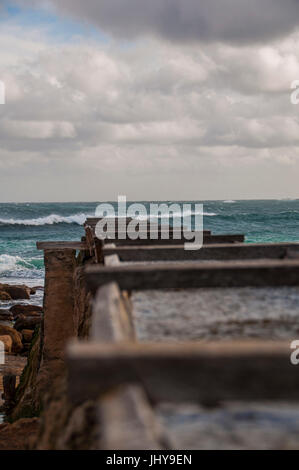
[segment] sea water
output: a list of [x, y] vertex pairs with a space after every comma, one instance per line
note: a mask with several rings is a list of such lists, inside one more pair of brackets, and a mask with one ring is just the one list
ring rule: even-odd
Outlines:
[[[0, 204], [0, 282], [22, 282], [32, 285], [42, 284], [44, 276], [43, 253], [36, 249], [36, 241], [79, 240], [84, 233], [83, 226], [86, 217], [95, 215], [95, 210], [99, 202], [89, 203], [12, 203]], [[189, 201], [195, 203], [202, 203], [204, 208], [204, 228], [216, 234], [225, 233], [245, 233], [247, 242], [270, 242], [299, 241], [299, 199], [293, 200], [207, 201]], [[149, 207], [150, 202], [144, 202], [145, 206]]]

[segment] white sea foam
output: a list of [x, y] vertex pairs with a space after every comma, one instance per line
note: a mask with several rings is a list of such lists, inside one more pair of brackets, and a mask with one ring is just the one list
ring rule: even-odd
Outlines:
[[26, 260], [19, 256], [8, 255], [3, 253], [0, 257], [0, 276], [5, 277], [11, 277], [11, 275], [28, 279], [29, 278], [39, 278], [43, 276], [42, 259], [35, 259], [31, 262]]
[[236, 203], [236, 201], [234, 200], [224, 200], [223, 203]]
[[14, 256], [5, 254], [1, 254], [3, 255], [0, 255], [0, 274], [2, 274], [6, 272], [16, 271], [22, 269], [22, 270], [27, 269], [34, 269], [34, 266], [20, 257], [18, 256]]
[[[94, 217], [94, 214], [89, 214], [79, 213], [73, 215], [65, 216], [54, 214], [47, 216], [37, 218], [29, 219], [0, 218], [0, 225], [15, 225], [34, 226], [38, 226], [60, 224], [64, 223], [68, 224], [72, 224], [83, 225], [87, 217]], [[181, 212], [174, 212], [172, 215], [172, 213], [161, 216], [145, 216], [147, 217], [140, 216], [135, 217], [140, 220], [146, 220], [150, 218], [158, 218], [160, 219], [181, 217]], [[217, 216], [217, 214], [212, 212], [204, 212], [188, 210], [184, 212], [185, 216], [195, 215], [212, 216]], [[115, 217], [118, 217], [117, 213]]]
[[75, 224], [82, 225], [85, 221], [88, 216], [84, 213], [81, 213], [68, 216], [63, 216], [55, 214], [52, 214], [48, 216], [32, 219], [6, 219], [0, 218], [0, 224], [9, 225], [17, 225], [34, 226], [51, 225], [63, 223], [71, 224]]
[[[158, 219], [179, 218], [183, 217], [181, 212], [175, 212], [173, 213], [165, 214], [156, 216], [156, 215], [144, 216], [140, 215], [135, 218], [139, 220]], [[207, 216], [217, 216], [217, 214], [212, 212], [205, 212], [188, 210], [184, 211], [183, 215], [186, 216], [200, 215]]]

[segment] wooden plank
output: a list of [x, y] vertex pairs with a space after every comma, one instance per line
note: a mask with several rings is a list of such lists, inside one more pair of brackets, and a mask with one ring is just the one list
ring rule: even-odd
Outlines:
[[110, 247], [107, 245], [104, 246], [104, 255], [110, 255], [115, 254], [119, 257], [121, 261], [180, 261], [187, 260], [191, 261], [202, 260], [230, 260], [239, 259], [239, 260], [268, 258], [271, 259], [296, 259], [299, 255], [299, 243], [284, 243], [252, 244], [237, 243], [233, 244], [225, 244], [205, 245], [199, 250], [184, 250], [181, 245], [171, 245], [127, 246]]
[[135, 341], [135, 333], [132, 315], [132, 311], [128, 302], [123, 297], [116, 283], [110, 283], [98, 289], [93, 305], [93, 312], [91, 334], [91, 341], [112, 342], [130, 340]]
[[238, 261], [179, 263], [173, 264], [165, 263], [122, 265], [118, 267], [104, 267], [90, 266], [86, 268], [86, 278], [91, 291], [95, 292], [97, 288], [106, 283], [115, 281], [121, 289], [129, 290], [139, 290], [173, 288], [225, 287], [241, 287], [250, 286], [255, 287], [264, 286], [299, 286], [299, 259], [294, 260], [254, 260]]
[[290, 355], [291, 351], [289, 342], [244, 341], [242, 342], [223, 342], [200, 344], [196, 343], [174, 344], [144, 344], [132, 343], [113, 345], [74, 343], [68, 347], [67, 356], [70, 398], [74, 403], [96, 398], [122, 384], [142, 384], [151, 400], [156, 403], [161, 401], [172, 402], [192, 402], [215, 403], [228, 400], [276, 400], [299, 401], [299, 375], [298, 368], [290, 363]]
[[98, 410], [99, 420], [100, 450], [156, 450], [165, 448], [170, 449], [171, 447], [165, 432], [155, 418], [154, 412], [150, 405], [144, 392], [141, 387], [129, 385], [117, 389], [104, 396], [99, 401]]
[[87, 246], [85, 242], [73, 241], [44, 241], [42, 242], [37, 242], [36, 245], [38, 250], [60, 250], [69, 249], [82, 250], [86, 250]]

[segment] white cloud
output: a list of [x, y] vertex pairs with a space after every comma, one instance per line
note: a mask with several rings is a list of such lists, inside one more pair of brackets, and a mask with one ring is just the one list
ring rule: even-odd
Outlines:
[[[108, 197], [116, 197], [119, 191], [133, 191], [132, 198], [187, 197], [187, 189], [181, 188], [182, 174], [190, 183], [190, 197], [206, 197], [197, 195], [196, 174], [202, 181], [201, 185], [207, 197], [220, 197], [226, 187], [225, 178], [230, 182], [231, 194], [225, 193], [224, 197], [242, 197], [242, 186], [238, 181], [250, 174], [249, 168], [256, 168], [262, 173], [260, 195], [275, 194], [280, 168], [293, 174], [299, 167], [299, 108], [290, 104], [290, 83], [299, 77], [299, 53], [295, 46], [299, 38], [298, 32], [267, 45], [245, 45], [241, 47], [218, 43], [205, 45], [172, 44], [154, 39], [135, 43], [125, 48], [116, 43], [106, 45], [86, 40], [56, 45], [41, 32], [34, 31], [34, 41], [30, 29], [11, 27], [0, 32], [0, 42], [5, 38], [7, 50], [0, 50], [0, 79], [5, 81], [7, 90], [7, 104], [0, 107], [0, 191], [2, 200], [15, 188], [7, 183], [13, 175], [26, 174], [27, 182], [18, 184], [19, 197], [27, 200], [28, 182], [45, 174], [45, 185], [40, 187], [39, 191], [47, 190], [48, 198], [64, 199], [65, 184], [59, 187], [58, 180], [64, 174], [73, 184], [67, 186], [73, 199], [95, 199], [99, 190]], [[295, 191], [298, 184], [285, 182], [286, 191]], [[273, 180], [268, 180], [270, 162], [276, 175]], [[79, 184], [81, 174], [89, 181], [88, 187]], [[162, 186], [150, 184], [149, 177], [159, 180]], [[220, 168], [223, 174], [223, 182], [217, 175]], [[252, 188], [252, 198], [257, 192]]]

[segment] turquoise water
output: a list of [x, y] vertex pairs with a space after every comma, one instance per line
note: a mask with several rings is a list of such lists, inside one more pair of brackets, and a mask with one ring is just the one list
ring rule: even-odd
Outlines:
[[[29, 282], [37, 285], [43, 280], [43, 262], [42, 253], [36, 250], [36, 241], [51, 240], [79, 240], [84, 233], [82, 225], [87, 216], [94, 216], [98, 203], [82, 203], [0, 204], [0, 280]], [[266, 242], [299, 241], [299, 199], [294, 200], [266, 200], [244, 201], [197, 201], [204, 204], [204, 228], [209, 229], [216, 233], [245, 233], [247, 242]], [[144, 205], [149, 206], [148, 202]]]

